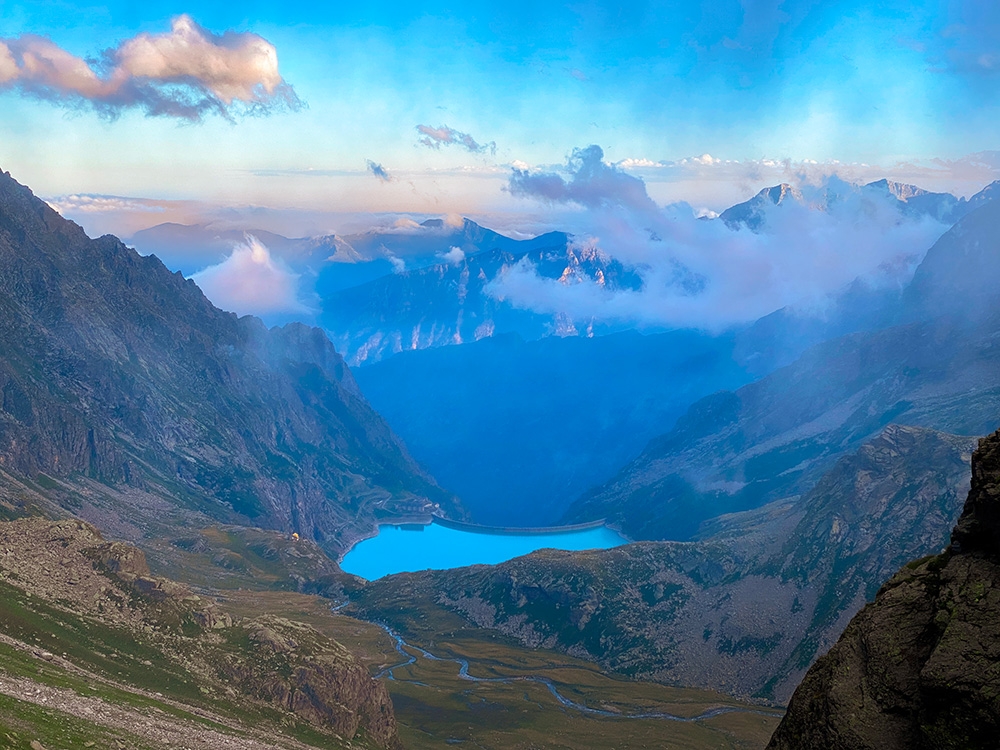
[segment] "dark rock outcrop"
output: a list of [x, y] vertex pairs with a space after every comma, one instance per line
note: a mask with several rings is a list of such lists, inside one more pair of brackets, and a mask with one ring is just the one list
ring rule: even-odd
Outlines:
[[1000, 431], [982, 440], [972, 460], [972, 487], [948, 550], [940, 555], [911, 563], [901, 570], [852, 621], [836, 645], [811, 668], [791, 700], [788, 712], [768, 745], [770, 750], [809, 748], [820, 750], [983, 750], [996, 748], [1000, 739]]
[[246, 694], [282, 707], [312, 724], [329, 728], [344, 737], [354, 737], [361, 728], [382, 747], [398, 747], [395, 720], [391, 701], [384, 684], [373, 679], [365, 668], [356, 662], [346, 650], [306, 625], [274, 617], [260, 617], [226, 631], [229, 642], [241, 644], [241, 649], [224, 652], [217, 666], [219, 675]]

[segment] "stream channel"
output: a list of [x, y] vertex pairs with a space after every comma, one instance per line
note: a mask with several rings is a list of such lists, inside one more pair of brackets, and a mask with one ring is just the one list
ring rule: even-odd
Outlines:
[[[513, 684], [519, 682], [532, 682], [544, 685], [556, 700], [563, 706], [586, 714], [613, 718], [634, 719], [658, 719], [681, 722], [696, 722], [724, 714], [736, 712], [770, 716], [776, 714], [763, 710], [730, 706], [720, 706], [709, 709], [695, 716], [685, 717], [663, 712], [651, 712], [625, 713], [593, 708], [574, 701], [561, 694], [555, 684], [547, 678], [536, 675], [486, 678], [469, 675], [469, 662], [464, 659], [439, 657], [421, 648], [408, 643], [397, 633], [383, 623], [371, 622], [386, 632], [394, 641], [396, 650], [405, 660], [384, 669], [375, 675], [375, 679], [384, 678], [395, 681], [394, 670], [416, 663], [418, 658], [406, 650], [411, 649], [422, 657], [433, 661], [454, 663], [459, 667], [458, 678], [476, 683]], [[331, 607], [331, 611], [335, 612], [347, 606], [349, 601]], [[422, 684], [412, 681], [405, 681], [414, 684]]]

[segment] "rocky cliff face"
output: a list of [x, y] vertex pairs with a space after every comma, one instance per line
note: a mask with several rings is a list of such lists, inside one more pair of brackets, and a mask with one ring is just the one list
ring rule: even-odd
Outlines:
[[392, 576], [371, 584], [352, 600], [403, 628], [420, 628], [419, 620], [403, 620], [398, 613], [442, 605], [481, 627], [496, 629], [530, 646], [557, 649], [639, 678], [715, 689], [736, 695], [785, 702], [813, 659], [833, 643], [850, 619], [900, 565], [914, 556], [942, 550], [968, 487], [968, 461], [974, 440], [895, 424], [853, 454], [842, 458], [808, 495], [775, 503], [759, 510], [718, 519], [696, 543], [639, 543], [604, 551], [575, 553], [546, 550], [496, 566]]
[[[256, 318], [240, 318], [212, 307], [193, 282], [171, 273], [154, 257], [141, 257], [110, 235], [92, 240], [4, 173], [0, 183], [0, 471], [43, 484], [63, 506], [98, 523], [107, 516], [163, 516], [165, 507], [183, 507], [219, 520], [295, 531], [320, 541], [335, 553], [380, 517], [424, 512], [436, 502], [455, 511], [456, 505], [416, 466], [379, 416], [366, 404], [345, 364], [321, 331], [297, 325], [268, 330]], [[101, 502], [83, 490], [89, 483], [128, 489], [134, 502], [126, 510], [109, 495]]]
[[[470, 342], [504, 333], [515, 333], [529, 340], [551, 335], [573, 335], [586, 332], [587, 321], [574, 320], [562, 314], [552, 315], [519, 309], [504, 299], [502, 288], [494, 285], [508, 273], [528, 263], [543, 277], [573, 283], [583, 281], [594, 282], [608, 289], [635, 289], [641, 285], [641, 278], [632, 270], [597, 250], [569, 245], [565, 234], [554, 233], [519, 242], [495, 235], [475, 254], [456, 253], [453, 259], [441, 260], [422, 268], [388, 274], [367, 283], [327, 295], [323, 301], [323, 324], [352, 365], [377, 361], [402, 351]], [[613, 324], [598, 324], [599, 331], [616, 330]]]
[[1000, 732], [1000, 440], [1000, 432], [982, 440], [972, 462], [972, 487], [946, 553], [908, 564], [879, 591], [877, 598], [854, 618], [836, 645], [810, 669], [792, 698], [788, 712], [769, 744], [770, 750], [813, 748], [836, 750], [928, 750], [996, 748]]

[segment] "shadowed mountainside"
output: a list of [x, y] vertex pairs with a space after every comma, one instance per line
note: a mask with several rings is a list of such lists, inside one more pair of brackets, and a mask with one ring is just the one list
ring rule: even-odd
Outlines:
[[418, 459], [445, 488], [457, 493], [476, 522], [495, 525], [542, 526], [555, 523], [574, 499], [596, 483], [606, 481], [625, 463], [636, 456], [650, 438], [664, 431], [691, 402], [710, 392], [746, 382], [748, 377], [732, 357], [732, 339], [683, 331], [645, 336], [630, 332], [593, 338], [569, 337], [527, 342], [512, 336], [500, 336], [467, 345], [401, 353], [382, 362], [358, 368], [355, 375], [362, 390]]
[[257, 319], [225, 313], [212, 306], [193, 283], [169, 272], [155, 257], [141, 257], [110, 235], [93, 241], [6, 174], [0, 178], [0, 470], [12, 481], [42, 482], [65, 508], [98, 524], [121, 517], [155, 524], [177, 509], [211, 519], [296, 531], [316, 539], [334, 553], [372, 527], [376, 518], [424, 513], [437, 502], [456, 513], [456, 501], [441, 490], [418, 467], [361, 394], [345, 364], [322, 331], [295, 324], [269, 331]]

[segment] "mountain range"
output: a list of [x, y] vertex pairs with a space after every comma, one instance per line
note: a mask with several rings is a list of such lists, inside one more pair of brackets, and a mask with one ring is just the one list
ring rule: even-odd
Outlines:
[[716, 393], [693, 405], [671, 431], [651, 441], [641, 455], [609, 482], [581, 497], [565, 515], [566, 522], [608, 517], [635, 539], [685, 539], [695, 532], [700, 521], [721, 513], [747, 509], [808, 489], [838, 456], [860, 444], [890, 422], [901, 422], [961, 434], [985, 434], [995, 429], [1000, 386], [995, 338], [998, 308], [995, 290], [1000, 279], [995, 228], [1000, 220], [1000, 205], [990, 201], [958, 222], [929, 251], [899, 301], [894, 324], [878, 330], [853, 333], [814, 346], [793, 363], [735, 391]]
[[[882, 290], [853, 285], [836, 296], [824, 321], [809, 322], [787, 309], [726, 335], [682, 332], [551, 337], [541, 318], [504, 313], [488, 290], [492, 279], [517, 263], [532, 263], [549, 278], [584, 279], [627, 290], [642, 282], [632, 269], [556, 234], [521, 243], [465, 224], [433, 223], [303, 251], [288, 264], [318, 261], [317, 280], [330, 268], [389, 262], [395, 272], [329, 293], [327, 315], [339, 309], [353, 360], [369, 362], [355, 377], [324, 331], [301, 324], [273, 327], [214, 308], [193, 283], [109, 236], [92, 240], [4, 173], [0, 185], [0, 516], [76, 515], [115, 539], [133, 539], [158, 564], [210, 584], [268, 570], [268, 586], [321, 592], [421, 643], [439, 637], [439, 623], [459, 621], [527, 648], [555, 650], [629, 677], [706, 688], [765, 702], [785, 703], [810, 665], [904, 561], [941, 551], [961, 509], [974, 437], [996, 429], [1000, 392], [995, 334], [1000, 317], [999, 207], [989, 188], [973, 200], [953, 202], [888, 182], [861, 188], [942, 218], [944, 209], [964, 214], [927, 252], [906, 288]], [[318, 549], [335, 558], [382, 522], [428, 521], [432, 514], [498, 522], [605, 520], [637, 542], [607, 551], [564, 553], [546, 550], [496, 566], [397, 575], [369, 583], [344, 575]], [[238, 627], [219, 615], [220, 630], [239, 637], [216, 654], [259, 701], [291, 688], [267, 682], [240, 648], [282, 652], [298, 626], [263, 622]], [[139, 565], [119, 584], [146, 597], [171, 589]], [[967, 514], [951, 544], [975, 550], [985, 533]], [[86, 524], [66, 528], [67, 545], [104, 549]], [[513, 329], [456, 346], [436, 346], [457, 334], [467, 342], [488, 319]], [[366, 693], [363, 712], [385, 700], [344, 658], [340, 664]], [[381, 709], [367, 719], [385, 747], [395, 743], [392, 723]], [[210, 613], [205, 643], [192, 629], [190, 650], [221, 648]], [[122, 565], [91, 550], [85, 574]], [[403, 351], [404, 336], [435, 320], [415, 351]], [[182, 591], [179, 619], [195, 621], [202, 610]], [[217, 571], [184, 567], [206, 555]], [[923, 577], [936, 587], [940, 568], [931, 563]], [[315, 639], [317, 655], [339, 647]], [[411, 444], [420, 466], [389, 425]], [[204, 689], [224, 689], [213, 676]], [[780, 189], [778, 203], [797, 197]]]
[[767, 214], [771, 207], [784, 205], [789, 202], [827, 210], [851, 196], [860, 197], [862, 201], [881, 202], [898, 210], [901, 215], [912, 217], [928, 217], [947, 224], [953, 224], [966, 214], [983, 204], [988, 198], [991, 186], [968, 199], [958, 198], [951, 194], [929, 192], [916, 186], [884, 179], [861, 185], [855, 185], [833, 178], [820, 188], [798, 188], [785, 183], [763, 189], [749, 200], [726, 209], [718, 218], [731, 229], [738, 230], [744, 227], [756, 233], [767, 229]]

